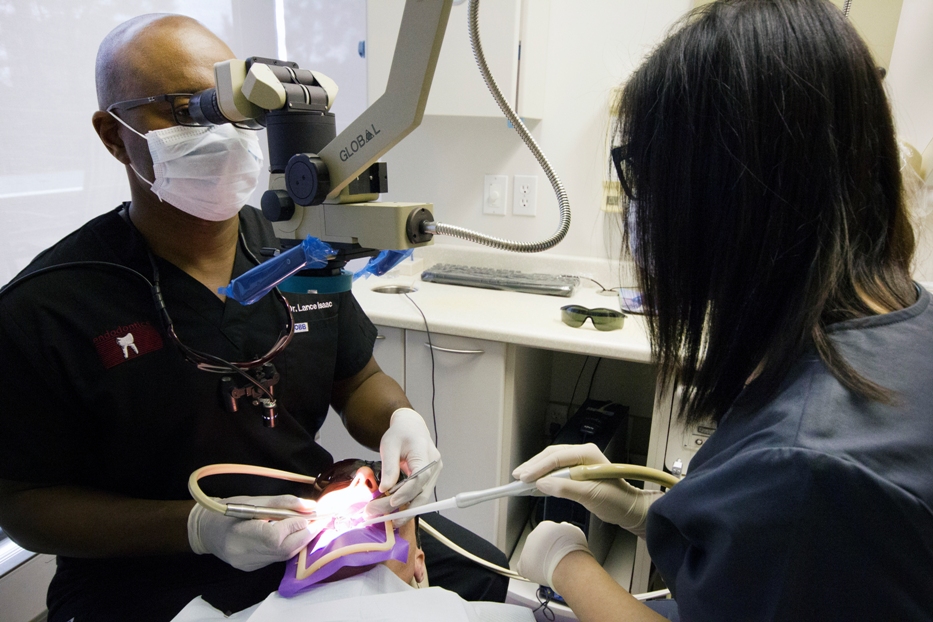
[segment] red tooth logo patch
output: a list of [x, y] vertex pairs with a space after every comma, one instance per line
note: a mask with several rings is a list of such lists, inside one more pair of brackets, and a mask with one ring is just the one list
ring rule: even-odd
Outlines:
[[116, 327], [94, 338], [93, 343], [104, 366], [109, 369], [119, 364], [164, 347], [160, 333], [147, 321], [142, 321]]

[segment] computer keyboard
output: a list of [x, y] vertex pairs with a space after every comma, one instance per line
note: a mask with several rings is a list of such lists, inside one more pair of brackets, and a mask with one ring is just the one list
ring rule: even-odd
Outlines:
[[485, 268], [452, 264], [437, 264], [421, 273], [421, 280], [430, 282], [500, 290], [567, 297], [571, 296], [579, 281], [577, 277], [561, 275], [526, 273], [514, 270]]

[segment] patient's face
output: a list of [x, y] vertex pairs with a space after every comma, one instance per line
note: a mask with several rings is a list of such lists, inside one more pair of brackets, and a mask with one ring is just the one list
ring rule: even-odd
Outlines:
[[[378, 492], [379, 483], [376, 472], [379, 464], [364, 464], [333, 478], [326, 484], [317, 500], [317, 512], [321, 514], [336, 513], [351, 517], [342, 525], [339, 520], [335, 525], [333, 537], [326, 539], [329, 541], [353, 525], [353, 516], [358, 515], [361, 522], [364, 518], [361, 510]], [[416, 521], [411, 520], [397, 530], [397, 536], [406, 540], [409, 545], [408, 559], [404, 563], [392, 559], [383, 563], [406, 583], [411, 583], [413, 578], [418, 582], [424, 581], [424, 552], [417, 546], [416, 531]], [[331, 578], [334, 579], [344, 578], [366, 570], [366, 568], [345, 567]], [[314, 531], [326, 528], [330, 519], [322, 519], [311, 523], [310, 528]]]

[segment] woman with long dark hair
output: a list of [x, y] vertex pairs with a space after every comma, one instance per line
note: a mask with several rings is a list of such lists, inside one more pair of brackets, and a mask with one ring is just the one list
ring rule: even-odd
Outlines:
[[[538, 480], [542, 491], [582, 502], [599, 517], [645, 536], [653, 562], [673, 594], [683, 620], [933, 620], [933, 313], [929, 295], [909, 277], [915, 241], [907, 216], [894, 127], [879, 68], [847, 19], [827, 0], [722, 0], [693, 12], [632, 76], [621, 97], [613, 158], [625, 196], [626, 240], [636, 266], [661, 388], [681, 391], [680, 416], [686, 423], [714, 420], [719, 428], [691, 461], [689, 474], [667, 494], [642, 492], [621, 481], [576, 482], [546, 478]], [[582, 620], [653, 619], [656, 615], [621, 589], [590, 556], [582, 532], [571, 526], [544, 522], [529, 537], [519, 565], [523, 573], [557, 589]], [[606, 460], [594, 447], [553, 447], [516, 469], [515, 475], [529, 482], [561, 466]]]

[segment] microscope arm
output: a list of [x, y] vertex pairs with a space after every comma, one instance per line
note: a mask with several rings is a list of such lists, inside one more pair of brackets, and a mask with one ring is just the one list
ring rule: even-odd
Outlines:
[[423, 2], [408, 0], [405, 7], [385, 93], [322, 150], [319, 155], [326, 165], [330, 175], [331, 189], [327, 196], [327, 202], [336, 202], [341, 190], [418, 126], [422, 120], [452, 5], [451, 0], [440, 2]]

